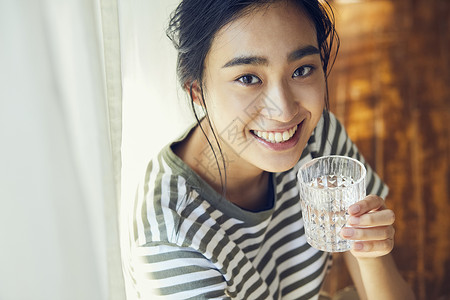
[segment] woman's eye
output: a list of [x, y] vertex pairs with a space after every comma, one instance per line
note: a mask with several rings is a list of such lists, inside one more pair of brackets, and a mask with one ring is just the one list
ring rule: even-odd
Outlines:
[[261, 82], [261, 80], [257, 77], [253, 75], [245, 75], [237, 79], [239, 82], [245, 85], [251, 85], [256, 84]]
[[310, 66], [303, 66], [295, 70], [293, 76], [292, 74], [293, 79], [295, 77], [301, 76], [299, 77], [305, 77], [311, 74], [314, 69], [314, 67]]

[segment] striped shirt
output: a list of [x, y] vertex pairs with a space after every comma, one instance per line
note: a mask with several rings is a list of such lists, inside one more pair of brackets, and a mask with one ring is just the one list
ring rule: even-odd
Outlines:
[[[324, 113], [309, 140], [298, 163], [288, 171], [270, 174], [271, 189], [273, 197], [272, 206], [263, 211], [253, 212], [242, 209], [225, 199], [203, 180], [178, 157], [174, 154], [169, 144], [148, 165], [144, 178], [138, 189], [135, 199], [126, 205], [128, 218], [125, 224], [126, 244], [124, 259], [124, 274], [129, 285], [127, 291], [129, 299], [311, 299], [317, 299], [323, 281], [331, 262], [331, 255], [313, 248], [306, 242], [300, 205], [296, 174], [300, 166], [316, 157], [337, 154], [355, 158], [365, 163], [355, 146], [348, 137], [343, 127], [331, 113]], [[387, 187], [367, 164], [367, 193], [386, 197]], [[180, 140], [187, 136], [187, 132]]]

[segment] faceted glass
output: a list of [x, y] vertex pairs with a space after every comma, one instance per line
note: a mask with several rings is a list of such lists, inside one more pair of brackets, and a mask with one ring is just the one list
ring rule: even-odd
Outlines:
[[349, 206], [364, 198], [366, 194], [365, 183], [366, 170], [363, 164], [356, 160], [348, 157], [340, 156], [326, 156], [314, 159], [301, 167], [298, 172], [298, 179], [302, 212], [307, 242], [313, 247], [326, 252], [342, 252], [350, 250], [353, 242], [340, 237], [340, 231], [345, 226], [349, 216], [347, 211]]

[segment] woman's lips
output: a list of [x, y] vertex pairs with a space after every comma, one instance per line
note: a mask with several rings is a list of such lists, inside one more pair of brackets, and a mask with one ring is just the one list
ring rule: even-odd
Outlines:
[[296, 145], [299, 139], [301, 128], [302, 130], [303, 120], [301, 123], [287, 130], [283, 131], [258, 131], [250, 130], [255, 139], [266, 147], [272, 150], [279, 151], [290, 149]]
[[253, 133], [259, 137], [267, 141], [267, 142], [276, 143], [285, 142], [289, 140], [295, 133], [297, 131], [298, 125], [296, 125], [286, 130], [268, 131], [263, 131], [253, 130]]

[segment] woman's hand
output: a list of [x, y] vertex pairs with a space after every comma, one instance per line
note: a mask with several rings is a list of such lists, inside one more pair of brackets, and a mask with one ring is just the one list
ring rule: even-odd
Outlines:
[[373, 258], [383, 256], [391, 252], [394, 245], [394, 235], [395, 231], [393, 225], [395, 219], [395, 215], [393, 211], [385, 207], [385, 201], [381, 198], [375, 195], [369, 195], [362, 200], [350, 206], [348, 211], [350, 215], [348, 223], [351, 227], [344, 227], [341, 231], [341, 237], [351, 240], [355, 240], [351, 253], [357, 258]]

